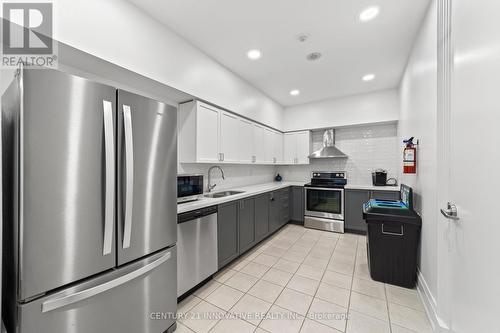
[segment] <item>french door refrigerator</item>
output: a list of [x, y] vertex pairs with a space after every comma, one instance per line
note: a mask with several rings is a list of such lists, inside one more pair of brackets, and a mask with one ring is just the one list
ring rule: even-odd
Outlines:
[[3, 313], [9, 333], [68, 333], [163, 332], [175, 329], [176, 296], [176, 184], [177, 162], [176, 109], [165, 104], [109, 86], [54, 70], [44, 69], [20, 69], [2, 98], [4, 238]]

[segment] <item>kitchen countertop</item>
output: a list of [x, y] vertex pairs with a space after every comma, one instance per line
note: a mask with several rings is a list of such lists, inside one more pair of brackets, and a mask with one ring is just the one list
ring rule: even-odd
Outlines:
[[[221, 191], [233, 190], [236, 191], [243, 191], [245, 192], [220, 198], [211, 198], [203, 197], [202, 199], [195, 201], [183, 203], [177, 205], [177, 212], [178, 214], [190, 211], [237, 200], [280, 189], [292, 186], [303, 186], [308, 182], [287, 181], [282, 182], [273, 182], [227, 189], [214, 190], [214, 193]], [[399, 186], [380, 186], [347, 184], [344, 189], [372, 190], [381, 191], [399, 191]]]
[[214, 193], [221, 191], [233, 190], [236, 191], [244, 191], [244, 193], [237, 194], [224, 197], [220, 198], [208, 198], [204, 197], [199, 200], [185, 203], [177, 204], [177, 214], [207, 207], [237, 200], [280, 189], [292, 186], [303, 186], [306, 182], [271, 182], [267, 183], [247, 186], [242, 187], [238, 187], [227, 189], [213, 190]]
[[361, 190], [365, 190], [384, 191], [399, 191], [400, 189], [399, 185], [397, 186], [381, 186], [365, 185], [347, 184], [344, 189]]

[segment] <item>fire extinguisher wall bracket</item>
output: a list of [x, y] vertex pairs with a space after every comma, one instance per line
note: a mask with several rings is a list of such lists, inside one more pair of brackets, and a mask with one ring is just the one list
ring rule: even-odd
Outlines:
[[417, 148], [415, 147], [419, 145], [419, 140], [416, 140], [416, 143], [413, 142], [414, 138], [415, 137], [412, 137], [407, 140], [403, 141], [405, 145], [403, 151], [403, 172], [406, 174], [416, 174], [417, 152]]

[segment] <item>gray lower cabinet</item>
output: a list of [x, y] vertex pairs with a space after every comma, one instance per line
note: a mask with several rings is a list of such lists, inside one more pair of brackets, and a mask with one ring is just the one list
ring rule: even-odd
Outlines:
[[370, 196], [370, 191], [366, 190], [345, 190], [345, 229], [349, 231], [353, 231], [366, 232], [366, 224], [363, 218], [362, 208], [363, 204], [369, 200]]
[[270, 202], [268, 193], [255, 196], [255, 237], [257, 242], [265, 238], [269, 233], [269, 206]]
[[362, 208], [364, 203], [371, 199], [388, 200], [399, 200], [399, 191], [376, 191], [347, 189], [345, 192], [345, 230], [350, 231], [366, 233], [367, 228], [363, 216]]
[[289, 201], [290, 195], [290, 191], [289, 187], [284, 189], [280, 190], [281, 211], [280, 218], [281, 222], [280, 225], [282, 226], [289, 222], [290, 218], [290, 208]]
[[304, 187], [298, 186], [292, 186], [290, 192], [291, 190], [290, 209], [290, 220], [297, 222], [304, 223]]
[[239, 201], [239, 253], [243, 253], [250, 248], [256, 243], [255, 230], [256, 225], [255, 212], [255, 198], [251, 198], [243, 199]]
[[274, 191], [269, 194], [270, 205], [269, 203], [269, 232], [271, 233], [275, 231], [281, 227], [281, 211], [282, 213], [281, 207], [282, 203], [280, 199], [280, 191]]
[[226, 204], [218, 205], [218, 219], [217, 221], [218, 225], [217, 229], [218, 245], [218, 265], [219, 269], [239, 256], [239, 248], [238, 239], [239, 233], [238, 231], [239, 227], [238, 218], [239, 202], [235, 201]]

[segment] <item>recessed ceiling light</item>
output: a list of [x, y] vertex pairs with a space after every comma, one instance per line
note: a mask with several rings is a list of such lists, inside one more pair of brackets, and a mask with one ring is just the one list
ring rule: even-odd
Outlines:
[[308, 54], [306, 57], [307, 60], [311, 61], [315, 61], [321, 58], [322, 56], [323, 55], [319, 52], [315, 52]]
[[362, 80], [366, 82], [371, 81], [375, 79], [375, 74], [367, 74], [363, 76], [362, 79]]
[[360, 13], [359, 17], [360, 21], [365, 22], [370, 21], [377, 17], [380, 11], [379, 7], [375, 6], [373, 6], [368, 8], [367, 8]]
[[294, 89], [290, 91], [290, 95], [295, 96], [299, 95], [300, 93], [300, 91], [296, 89]]
[[261, 58], [262, 54], [260, 50], [254, 49], [247, 51], [247, 57], [252, 60], [257, 60], [257, 59]]

